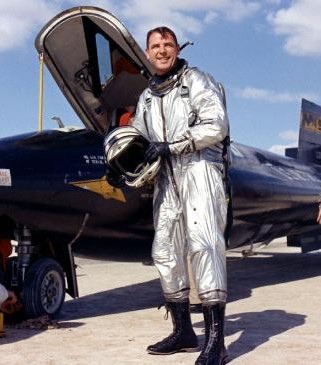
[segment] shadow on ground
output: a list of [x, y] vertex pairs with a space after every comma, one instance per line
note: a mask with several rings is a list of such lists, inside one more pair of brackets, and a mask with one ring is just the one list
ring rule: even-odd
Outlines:
[[73, 245], [73, 249], [76, 255], [76, 256], [83, 257], [95, 260], [117, 261], [126, 262], [151, 262], [151, 253], [152, 239], [139, 240], [131, 239], [133, 240], [126, 239], [128, 240], [114, 238], [112, 241], [107, 241], [103, 239], [89, 240], [79, 240]]
[[[226, 316], [225, 327], [225, 336], [231, 336], [239, 332], [239, 337], [228, 346], [227, 350], [229, 359], [232, 360], [252, 351], [257, 347], [269, 341], [273, 337], [296, 327], [301, 326], [305, 323], [306, 316], [301, 314], [289, 313], [283, 310], [275, 310], [271, 309], [260, 312], [248, 312], [231, 315]], [[199, 322], [194, 324], [194, 327], [204, 328], [204, 322]], [[199, 339], [200, 343], [203, 343], [205, 337], [203, 334]]]
[[226, 321], [226, 335], [228, 336], [240, 332], [240, 337], [228, 346], [228, 355], [231, 360], [239, 357], [253, 350], [257, 347], [268, 341], [273, 337], [296, 327], [301, 326], [305, 323], [305, 315], [290, 313], [283, 310], [275, 310], [271, 309], [260, 312], [254, 312], [240, 313], [236, 315], [227, 316]]
[[[227, 258], [228, 285], [228, 301], [231, 302], [250, 297], [253, 289], [259, 287], [307, 279], [321, 275], [321, 252], [303, 254], [296, 252], [283, 253], [260, 250], [257, 255], [244, 257], [240, 256]], [[141, 262], [145, 264], [151, 264], [151, 241], [119, 240], [114, 239], [113, 242], [106, 243], [104, 240], [96, 240], [95, 242], [81, 241], [74, 246], [76, 256], [99, 260], [129, 262]]]
[[260, 251], [258, 255], [247, 257], [229, 257], [227, 261], [228, 281], [228, 301], [231, 302], [243, 299], [251, 296], [252, 290], [255, 288], [283, 283], [287, 283], [299, 280], [316, 277], [321, 275], [321, 256], [320, 252], [307, 254], [295, 253], [282, 253], [266, 252]]
[[[321, 275], [321, 257], [320, 253], [309, 254], [266, 252], [261, 251], [258, 255], [242, 258], [238, 256], [228, 257], [228, 272], [229, 302], [236, 301], [250, 297], [254, 288], [295, 281], [315, 277]], [[99, 292], [66, 302], [57, 320], [63, 328], [83, 326], [81, 319], [92, 317], [123, 313], [157, 307], [163, 301], [159, 279], [152, 280]], [[265, 342], [272, 337], [295, 327], [303, 325], [305, 321], [305, 316], [271, 308], [267, 311], [242, 313], [227, 317], [226, 325], [227, 335], [240, 333], [239, 338], [228, 347], [229, 355], [231, 359], [239, 357]], [[132, 262], [144, 262], [150, 260], [150, 242], [116, 242], [106, 245], [102, 240], [94, 243], [84, 243], [75, 247], [76, 254], [88, 258], [100, 260]], [[1, 343], [9, 343], [16, 342], [35, 335], [40, 332], [29, 330], [17, 330], [9, 328], [10, 334], [7, 339], [3, 339]], [[196, 326], [203, 327], [203, 322], [198, 322]]]
[[66, 302], [59, 316], [59, 319], [66, 320], [72, 320], [91, 317], [123, 313], [157, 307], [162, 303], [163, 299], [160, 284], [158, 279], [127, 286], [117, 288], [89, 295]]

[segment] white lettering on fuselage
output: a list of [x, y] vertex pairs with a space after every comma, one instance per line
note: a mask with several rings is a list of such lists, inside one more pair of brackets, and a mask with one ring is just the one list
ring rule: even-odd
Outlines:
[[104, 157], [100, 155], [83, 155], [84, 160], [85, 158], [85, 163], [90, 164], [96, 164], [103, 165], [104, 163]]
[[0, 186], [12, 186], [11, 175], [10, 169], [0, 169]]

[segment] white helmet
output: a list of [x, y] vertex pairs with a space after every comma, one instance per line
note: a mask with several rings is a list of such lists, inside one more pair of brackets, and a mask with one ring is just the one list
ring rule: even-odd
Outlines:
[[104, 143], [105, 159], [106, 163], [118, 174], [124, 177], [125, 182], [128, 186], [137, 188], [142, 186], [147, 182], [153, 179], [160, 167], [160, 157], [155, 161], [151, 163], [145, 162], [144, 159], [145, 153], [149, 145], [149, 141], [141, 135], [137, 129], [131, 126], [123, 126], [115, 129], [105, 137]]

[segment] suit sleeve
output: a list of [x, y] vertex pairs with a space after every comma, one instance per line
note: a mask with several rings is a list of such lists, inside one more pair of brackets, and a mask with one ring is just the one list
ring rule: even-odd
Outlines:
[[180, 140], [173, 142], [170, 146], [171, 153], [180, 154], [189, 153], [209, 147], [222, 142], [228, 133], [228, 119], [223, 100], [223, 96], [218, 85], [211, 76], [196, 69], [191, 71], [186, 76], [186, 83], [189, 89], [189, 101], [192, 109], [195, 113], [196, 117], [196, 123], [186, 131]]
[[145, 100], [147, 97], [146, 93], [147, 93], [146, 89], [141, 95], [138, 102], [136, 109], [135, 115], [131, 120], [130, 124], [138, 130], [145, 138], [149, 140], [149, 135], [146, 124], [145, 116], [145, 112], [146, 104]]

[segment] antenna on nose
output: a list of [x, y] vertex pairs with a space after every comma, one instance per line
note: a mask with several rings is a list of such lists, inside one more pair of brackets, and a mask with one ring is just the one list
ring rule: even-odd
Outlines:
[[190, 45], [194, 45], [194, 42], [190, 41], [185, 42], [181, 47], [180, 45], [180, 51], [182, 51], [186, 46]]

